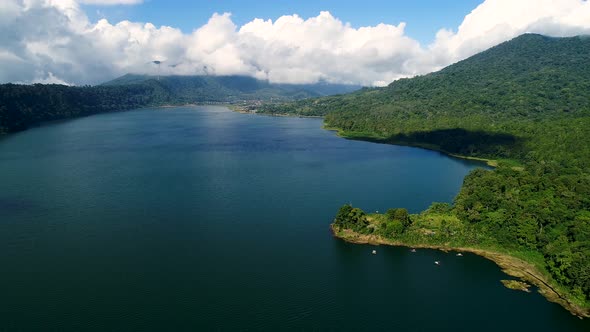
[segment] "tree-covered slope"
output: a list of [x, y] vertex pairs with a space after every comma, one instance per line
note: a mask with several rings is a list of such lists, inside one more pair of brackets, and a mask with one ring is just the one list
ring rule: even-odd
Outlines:
[[273, 84], [243, 76], [165, 76], [160, 78], [140, 75], [125, 75], [125, 76], [99, 86], [72, 87], [60, 85], [22, 85], [8, 84], [0, 85], [0, 134], [18, 131], [43, 122], [105, 112], [125, 110], [141, 107], [174, 104], [201, 103], [232, 103], [242, 101], [280, 100], [285, 101], [323, 95], [327, 93], [347, 92], [359, 88], [354, 86], [322, 83], [306, 85]]
[[[559, 152], [554, 149], [556, 145], [546, 141], [551, 137], [565, 139], [561, 127], [574, 125], [576, 136], [586, 136], [587, 130], [579, 122], [587, 123], [587, 117], [590, 112], [590, 37], [555, 38], [529, 34], [519, 37], [434, 73], [409, 79], [398, 80], [383, 88], [364, 89], [348, 95], [327, 97], [280, 104], [268, 104], [261, 108], [261, 112], [274, 113], [294, 113], [308, 115], [324, 115], [328, 126], [343, 130], [345, 134], [383, 139], [399, 143], [419, 143], [448, 152], [491, 158], [524, 158], [531, 151], [541, 146], [549, 154]], [[548, 121], [559, 121], [561, 125], [543, 126]], [[512, 139], [494, 137], [498, 134], [513, 135]], [[463, 135], [455, 130], [464, 129]]]
[[[506, 160], [493, 170], [476, 170], [468, 175], [453, 205], [440, 211], [433, 208], [411, 218], [404, 228], [395, 223], [343, 225], [354, 231], [397, 239], [411, 238], [415, 241], [457, 244], [474, 247], [493, 248], [527, 258], [542, 271], [565, 299], [582, 307], [590, 307], [590, 37], [552, 38], [536, 35], [523, 35], [435, 73], [397, 81], [384, 88], [366, 89], [347, 95], [312, 99], [290, 103], [265, 105], [262, 112], [271, 112], [325, 115], [326, 126], [341, 130], [341, 134], [348, 137], [419, 146], [465, 156]], [[435, 224], [443, 218], [445, 225]]]
[[[589, 111], [588, 102], [590, 95], [590, 36], [581, 36], [569, 38], [555, 38], [532, 34], [526, 34], [433, 73], [408, 79], [400, 79], [383, 88], [367, 88], [348, 95], [307, 100], [283, 105], [274, 105], [277, 111], [306, 113], [311, 112], [324, 115], [340, 111], [352, 112], [357, 111], [375, 112], [380, 111], [400, 111], [405, 117], [446, 115], [456, 117], [477, 114], [531, 117], [554, 115], [559, 116], [563, 113]], [[270, 105], [268, 111], [273, 111]]]
[[26, 85], [5, 84], [0, 86], [0, 134], [4, 134], [19, 131], [43, 122], [70, 118], [106, 112], [126, 110], [145, 106], [166, 104], [173, 101], [170, 92], [158, 85], [147, 84], [112, 87], [105, 86], [89, 87], [73, 87], [53, 84], [47, 85], [40, 84]]

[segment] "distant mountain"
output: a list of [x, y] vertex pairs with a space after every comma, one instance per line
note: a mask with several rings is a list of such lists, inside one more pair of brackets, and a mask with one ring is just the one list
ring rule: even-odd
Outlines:
[[96, 86], [73, 87], [61, 85], [46, 85], [40, 84], [30, 85], [0, 84], [0, 134], [18, 131], [43, 122], [76, 117], [105, 112], [120, 111], [142, 107], [194, 103], [223, 103], [273, 101], [286, 101], [337, 93], [350, 92], [360, 87], [356, 86], [323, 83], [302, 85], [274, 84], [244, 76], [170, 76], [158, 77], [128, 74], [112, 81]]
[[106, 86], [116, 86], [136, 84], [143, 84], [158, 85], [169, 92], [173, 98], [181, 102], [191, 103], [208, 102], [232, 102], [248, 100], [292, 100], [346, 93], [360, 89], [362, 87], [354, 85], [332, 84], [323, 82], [314, 84], [276, 84], [246, 76], [161, 76], [161, 77], [145, 75], [128, 74], [101, 85]]

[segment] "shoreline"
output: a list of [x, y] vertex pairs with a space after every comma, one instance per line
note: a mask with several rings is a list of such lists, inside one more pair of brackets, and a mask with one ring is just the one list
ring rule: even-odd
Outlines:
[[[346, 242], [358, 244], [385, 245], [440, 250], [446, 252], [450, 251], [469, 252], [492, 261], [506, 274], [537, 287], [539, 293], [549, 301], [560, 305], [574, 315], [581, 319], [590, 317], [590, 308], [583, 307], [572, 302], [556, 288], [552, 286], [550, 281], [533, 264], [509, 254], [481, 248], [463, 247], [455, 247], [446, 245], [416, 244], [410, 244], [399, 241], [388, 240], [379, 236], [358, 234], [350, 230], [343, 230], [349, 234], [340, 234], [331, 223], [330, 228], [333, 236]], [[358, 136], [336, 127], [331, 127], [325, 121], [322, 129], [336, 132], [336, 136], [346, 139], [363, 141], [375, 143], [412, 147], [435, 151], [453, 158], [468, 160], [484, 163], [491, 168], [496, 168], [499, 164], [499, 160], [459, 155], [440, 150], [435, 146], [425, 144], [406, 142], [392, 142], [380, 137]], [[511, 166], [516, 170], [522, 170], [522, 166]]]
[[235, 109], [229, 108], [233, 111], [242, 114], [253, 114], [262, 116], [279, 117], [303, 118], [324, 118], [323, 116], [307, 115], [299, 115], [284, 113], [267, 113], [254, 111], [242, 110]]
[[481, 158], [477, 157], [472, 157], [455, 154], [446, 153], [442, 151], [438, 150], [436, 150], [444, 154], [446, 154], [452, 157], [460, 159], [475, 161], [486, 163], [486, 165], [491, 167], [494, 168], [498, 167], [499, 163], [497, 160]]
[[581, 307], [570, 301], [550, 284], [546, 278], [534, 265], [516, 257], [506, 254], [480, 248], [464, 247], [457, 247], [441, 245], [422, 244], [410, 244], [399, 241], [390, 240], [377, 235], [366, 235], [360, 234], [348, 229], [343, 229], [341, 232], [336, 230], [334, 224], [330, 224], [330, 229], [334, 237], [350, 243], [358, 244], [385, 245], [401, 247], [429, 249], [440, 250], [446, 252], [450, 251], [469, 252], [477, 255], [492, 261], [507, 275], [517, 278], [538, 288], [538, 292], [545, 297], [548, 301], [559, 304], [573, 315], [581, 318], [590, 318], [590, 309]]
[[439, 149], [434, 146], [425, 144], [406, 142], [390, 142], [383, 138], [366, 136], [355, 136], [354, 134], [348, 133], [348, 135], [346, 131], [336, 127], [331, 127], [328, 125], [324, 124], [323, 129], [336, 132], [337, 136], [342, 138], [351, 140], [364, 141], [373, 143], [393, 145], [411, 147], [419, 148], [437, 152], [450, 157], [460, 159], [474, 161], [484, 163], [488, 166], [494, 168], [498, 167], [499, 164], [498, 160], [475, 157], [465, 156], [463, 155], [450, 153]]
[[192, 103], [187, 103], [185, 104], [176, 104], [178, 105], [172, 104], [167, 104], [156, 106], [156, 108], [171, 108], [190, 106], [189, 107], [195, 106], [199, 106], [198, 104]]

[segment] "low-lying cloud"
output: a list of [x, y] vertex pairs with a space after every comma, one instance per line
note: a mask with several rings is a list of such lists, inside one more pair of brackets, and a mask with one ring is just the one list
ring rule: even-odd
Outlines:
[[[468, 15], [456, 30], [440, 29], [432, 45], [423, 45], [405, 34], [405, 23], [391, 24], [382, 23], [375, 26], [354, 28], [325, 11], [314, 17], [305, 19], [295, 15], [286, 15], [274, 20], [255, 19], [241, 26], [236, 26], [229, 13], [213, 14], [206, 24], [187, 34], [176, 28], [167, 26], [157, 27], [150, 23], [122, 21], [115, 24], [104, 19], [92, 23], [80, 7], [78, 3], [109, 4], [134, 4], [142, 0], [3, 0], [0, 4], [0, 82], [50, 82], [76, 84], [95, 84], [129, 72], [135, 73], [196, 75], [203, 74], [218, 75], [241, 74], [277, 82], [304, 83], [322, 81], [371, 85], [384, 85], [396, 79], [430, 72], [436, 70], [526, 32], [532, 32], [555, 36], [569, 36], [590, 33], [590, 2], [582, 0], [486, 0]], [[159, 66], [153, 61], [162, 61]]]

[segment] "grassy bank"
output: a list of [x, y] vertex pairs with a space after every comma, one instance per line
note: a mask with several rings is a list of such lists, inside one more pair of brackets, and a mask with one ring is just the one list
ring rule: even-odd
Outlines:
[[348, 242], [362, 244], [386, 245], [436, 249], [446, 251], [470, 252], [494, 261], [506, 274], [518, 278], [524, 282], [537, 286], [540, 293], [550, 301], [559, 304], [578, 317], [590, 317], [590, 303], [582, 301], [552, 279], [550, 274], [545, 268], [545, 262], [543, 257], [540, 253], [530, 250], [524, 250], [516, 248], [512, 250], [500, 246], [494, 239], [483, 234], [473, 227], [461, 221], [449, 211], [442, 211], [444, 205], [440, 204], [420, 214], [409, 215], [405, 209], [392, 209], [385, 214], [371, 214], [367, 215], [359, 209], [345, 206], [340, 211], [330, 228], [335, 236]]

